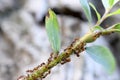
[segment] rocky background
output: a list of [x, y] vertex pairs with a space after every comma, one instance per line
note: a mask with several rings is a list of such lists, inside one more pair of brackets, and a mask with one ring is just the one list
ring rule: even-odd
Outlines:
[[[79, 0], [0, 0], [0, 80], [17, 80], [17, 78], [21, 75], [26, 75], [26, 70], [31, 69], [43, 62], [46, 62], [49, 56], [52, 51], [49, 43], [44, 24], [44, 20], [45, 16], [46, 15], [49, 8], [52, 8], [55, 12], [57, 14], [61, 29], [62, 41], [62, 47], [61, 51], [69, 45], [74, 39], [75, 38], [83, 36], [88, 30], [89, 29], [89, 25], [82, 10], [80, 5]], [[101, 65], [93, 61], [85, 52], [81, 53], [81, 55], [78, 59], [75, 55], [71, 56], [72, 60], [71, 62], [64, 65], [63, 66], [59, 65], [52, 69], [52, 73], [45, 78], [44, 80], [120, 80], [120, 34], [113, 34], [108, 36], [102, 37], [93, 43], [88, 45], [90, 45], [97, 44], [106, 46], [110, 48], [114, 55], [116, 59], [117, 63], [117, 68], [115, 72], [111, 75], [108, 75], [101, 66]], [[120, 22], [120, 15], [119, 17], [118, 15], [113, 17], [106, 20], [102, 25], [103, 27], [107, 27], [115, 23]], [[100, 4], [100, 0], [89, 0], [92, 2], [96, 5], [98, 10], [103, 14], [104, 10], [103, 6]], [[93, 24], [96, 22], [96, 18], [94, 12], [93, 13], [94, 20]], [[115, 9], [119, 7], [120, 7], [118, 3], [115, 8]]]

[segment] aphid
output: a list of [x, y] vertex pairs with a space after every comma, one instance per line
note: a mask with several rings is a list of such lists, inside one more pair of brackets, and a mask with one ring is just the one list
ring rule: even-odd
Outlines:
[[52, 60], [50, 57], [48, 60], [48, 62], [49, 64]]
[[86, 48], [82, 47], [81, 50], [84, 51], [85, 49]]
[[79, 53], [75, 53], [78, 58], [80, 56]]
[[48, 60], [48, 61], [47, 65], [48, 64], [51, 62], [53, 58], [53, 54], [51, 54]]
[[16, 80], [22, 80], [26, 77], [23, 75], [17, 78], [19, 79]]
[[47, 65], [49, 65], [51, 61], [51, 60], [48, 59]]
[[65, 61], [65, 58], [63, 58], [61, 62], [61, 64], [67, 63]]
[[61, 61], [61, 63], [62, 65], [66, 63], [65, 61]]
[[53, 53], [52, 54], [51, 52], [50, 57], [53, 58]]
[[78, 38], [76, 38], [72, 43], [70, 46], [73, 47], [73, 46], [77, 41], [78, 40], [80, 39]]
[[26, 72], [32, 73], [34, 71], [32, 70], [27, 70]]
[[40, 63], [42, 64], [38, 65], [39, 68], [43, 66], [44, 65], [46, 64], [44, 63]]
[[63, 59], [62, 59], [61, 63], [62, 65], [66, 63], [71, 61], [70, 57], [67, 58]]
[[71, 48], [70, 45], [67, 49], [68, 50], [72, 49]]
[[36, 70], [37, 70], [44, 65], [45, 65], [45, 63], [41, 63], [41, 64], [34, 68], [33, 71]]
[[34, 70], [38, 70], [39, 67], [38, 66], [33, 69]]
[[41, 66], [45, 65], [45, 63], [42, 63]]
[[72, 47], [73, 47], [73, 43], [69, 46]]
[[[79, 54], [81, 52], [81, 48], [80, 48], [77, 46], [76, 49], [73, 49], [74, 54], [78, 57], [81, 56]], [[81, 47], [81, 46], [80, 46]]]
[[72, 60], [70, 58], [66, 58], [66, 62], [70, 62]]
[[94, 36], [93, 37], [97, 38], [98, 37], [103, 33], [101, 32], [96, 32]]
[[79, 38], [76, 38], [75, 41], [79, 40]]
[[68, 48], [64, 49], [64, 51], [68, 50], [66, 49]]
[[51, 71], [49, 69], [49, 71], [45, 73], [42, 77], [43, 78], [44, 78], [49, 74], [50, 74]]
[[83, 47], [85, 45], [84, 41], [83, 43], [82, 41], [80, 45]]

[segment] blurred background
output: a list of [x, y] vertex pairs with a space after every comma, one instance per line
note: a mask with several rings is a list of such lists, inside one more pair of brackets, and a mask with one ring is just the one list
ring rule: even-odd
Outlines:
[[[62, 46], [61, 51], [69, 45], [75, 38], [83, 36], [89, 29], [89, 25], [84, 14], [80, 4], [78, 0], [0, 0], [0, 80], [17, 80], [17, 78], [21, 75], [22, 75], [26, 74], [26, 70], [31, 69], [43, 62], [46, 62], [49, 56], [52, 51], [48, 39], [45, 28], [44, 21], [49, 8], [53, 9], [57, 15], [59, 21], [60, 29], [61, 27]], [[115, 57], [115, 58], [117, 62], [117, 67], [115, 72], [111, 75], [107, 74], [107, 73], [101, 66], [101, 65], [93, 61], [84, 51], [79, 58], [74, 55], [71, 56], [71, 62], [64, 65], [63, 66], [59, 65], [52, 69], [52, 73], [45, 78], [44, 80], [120, 80], [120, 34], [115, 33], [108, 36], [104, 36], [99, 38], [98, 40], [93, 43], [88, 45], [90, 45], [97, 44], [109, 47]], [[101, 25], [104, 28], [108, 27], [113, 24], [116, 23], [120, 22], [120, 14], [105, 20]], [[101, 0], [88, 0], [91, 2], [96, 6], [99, 12], [103, 15], [104, 11], [103, 5], [101, 4]], [[97, 19], [95, 15], [95, 13], [92, 9], [93, 22], [93, 26], [94, 25]], [[113, 11], [118, 8], [120, 7], [119, 2], [113, 9]]]

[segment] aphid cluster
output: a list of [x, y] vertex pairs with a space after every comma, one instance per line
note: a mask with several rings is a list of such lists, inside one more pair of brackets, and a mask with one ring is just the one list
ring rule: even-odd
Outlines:
[[[73, 41], [72, 44], [68, 47], [64, 51], [66, 57], [63, 57], [62, 61], [61, 61], [61, 64], [64, 64], [71, 61], [72, 60], [70, 59], [70, 54], [71, 54], [71, 52], [74, 52], [75, 55], [78, 57], [81, 56], [79, 54], [81, 51], [84, 51], [84, 45], [86, 44], [84, 42], [80, 42], [80, 39], [78, 38]], [[52, 53], [50, 55], [49, 59], [48, 60], [46, 64], [45, 63], [43, 63], [39, 65], [32, 70], [28, 70], [26, 71], [28, 74], [27, 76], [22, 76], [18, 78], [18, 80], [24, 80], [26, 78], [30, 77], [30, 74], [35, 72], [34, 71], [38, 70], [39, 69], [40, 70], [41, 67], [43, 67], [43, 66], [46, 67], [48, 69], [48, 71], [42, 75], [42, 74], [40, 79], [42, 80], [43, 78], [45, 78], [47, 75], [50, 74], [51, 71], [50, 71], [50, 68], [48, 68], [48, 65], [51, 63], [51, 61], [52, 61], [58, 57], [58, 54], [56, 55]], [[35, 76], [32, 76], [33, 79], [35, 79]], [[66, 58], [66, 57], [68, 57]], [[96, 35], [95, 35], [96, 36]]]
[[63, 58], [61, 62], [61, 64], [64, 64], [71, 61], [70, 56], [71, 51], [72, 53], [72, 45], [71, 45], [65, 49], [64, 48], [64, 52], [67, 58]]
[[70, 46], [71, 46], [72, 50], [77, 57], [81, 56], [80, 55], [79, 53], [85, 50], [84, 47], [85, 43], [84, 42], [80, 42], [80, 39], [78, 38], [76, 38], [72, 43]]
[[44, 63], [42, 63], [36, 67], [32, 70], [28, 70], [25, 72], [30, 73], [34, 72], [34, 71], [39, 69], [40, 68], [44, 65], [46, 64]]
[[63, 58], [61, 62], [61, 64], [64, 64], [71, 61], [70, 57], [69, 56], [71, 52], [75, 52], [73, 53], [78, 57], [81, 55], [79, 53], [85, 50], [84, 47], [85, 43], [84, 42], [80, 42], [80, 39], [78, 38], [76, 38], [72, 43], [70, 46], [65, 49], [64, 48], [64, 52], [68, 58]]
[[[32, 70], [27, 70], [26, 72], [28, 73], [27, 76], [21, 76], [16, 80], [23, 80], [27, 77], [29, 77], [31, 73], [32, 73], [36, 70], [37, 70], [43, 66], [44, 65], [46, 64], [44, 63], [42, 63], [36, 67]], [[33, 76], [32, 76], [33, 78], [35, 77]]]
[[[30, 77], [30, 74], [44, 66], [47, 68], [49, 68], [47, 66], [49, 65], [51, 61], [57, 57], [58, 55], [55, 56], [53, 53], [51, 53], [47, 63], [45, 64], [46, 63], [42, 63], [36, 67], [32, 70], [27, 70], [26, 72], [28, 73], [27, 76], [21, 76], [16, 80], [23, 80], [27, 77]], [[44, 78], [49, 74], [50, 74], [51, 71], [50, 70], [48, 71], [42, 75], [43, 76], [39, 79], [43, 80], [41, 79]], [[34, 79], [34, 76], [31, 77]]]

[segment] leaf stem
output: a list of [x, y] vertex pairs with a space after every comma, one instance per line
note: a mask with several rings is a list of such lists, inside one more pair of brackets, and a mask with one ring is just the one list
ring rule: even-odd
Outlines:
[[111, 9], [110, 7], [109, 9], [107, 9], [100, 20], [98, 20], [96, 24], [95, 25], [95, 26], [99, 26], [108, 16], [107, 16]]

